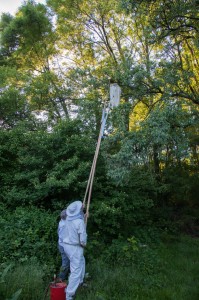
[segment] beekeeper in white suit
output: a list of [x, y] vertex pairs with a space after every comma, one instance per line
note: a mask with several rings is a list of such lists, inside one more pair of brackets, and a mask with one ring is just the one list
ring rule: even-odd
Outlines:
[[81, 201], [75, 201], [68, 206], [66, 211], [67, 215], [64, 236], [64, 250], [70, 261], [70, 273], [68, 285], [66, 289], [66, 300], [72, 300], [78, 287], [82, 284], [84, 279], [85, 273], [85, 267], [84, 248], [87, 242], [87, 238], [86, 227], [84, 221], [83, 205]]

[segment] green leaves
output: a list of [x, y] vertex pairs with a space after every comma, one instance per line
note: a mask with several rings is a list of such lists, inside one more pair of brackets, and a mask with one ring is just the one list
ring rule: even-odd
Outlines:
[[[91, 232], [103, 232], [106, 241], [121, 234], [128, 238], [137, 226], [148, 226], [152, 223], [154, 209], [168, 202], [178, 202], [180, 198], [191, 203], [197, 193], [198, 139], [198, 80], [198, 54], [197, 41], [198, 33], [197, 14], [195, 9], [196, 1], [120, 1], [112, 0], [107, 3], [103, 1], [48, 0], [49, 7], [29, 1], [22, 5], [15, 16], [3, 15], [1, 20], [2, 36], [1, 58], [0, 133], [0, 198], [10, 208], [30, 205], [47, 209], [61, 208], [75, 198], [83, 197], [89, 174], [101, 122], [101, 113], [103, 105], [109, 101], [109, 86], [111, 82], [116, 82], [122, 87], [121, 104], [110, 112], [101, 148], [93, 190], [91, 226]], [[19, 236], [13, 239], [11, 243], [17, 258], [24, 243], [23, 238]], [[34, 242], [34, 230], [30, 229], [27, 234]], [[39, 249], [43, 247], [43, 238], [35, 243]]]
[[49, 257], [53, 254], [52, 253], [56, 254], [57, 250], [56, 246], [57, 242], [57, 226], [56, 213], [50, 213], [46, 211], [32, 207], [26, 208], [18, 208], [15, 210], [11, 211], [5, 208], [1, 207], [1, 213], [4, 212], [4, 213], [0, 219], [1, 229], [2, 227], [1, 238], [1, 261], [5, 262], [15, 260], [17, 259], [18, 262], [23, 262], [27, 260], [31, 257], [37, 257], [37, 259], [43, 263], [49, 260], [53, 261], [53, 258]]
[[[42, 46], [47, 46], [46, 49], [50, 49], [47, 45], [47, 40], [50, 41], [49, 38], [53, 39], [52, 31], [52, 27], [49, 16], [46, 9], [44, 5], [28, 2], [20, 8], [18, 12], [14, 18], [10, 16], [5, 14], [2, 17], [1, 23], [3, 31], [2, 36], [3, 53], [7, 53], [9, 54], [16, 53], [20, 56], [30, 53], [36, 55], [38, 59], [41, 57], [44, 52], [44, 49], [42, 49]], [[35, 53], [40, 49], [41, 53]], [[47, 56], [48, 52], [45, 52]]]
[[19, 127], [9, 132], [1, 131], [0, 138], [2, 142], [0, 149], [1, 179], [1, 196], [10, 206], [15, 207], [22, 204], [42, 204], [49, 207], [52, 203], [54, 197], [64, 199], [66, 194], [70, 193], [70, 198], [83, 193], [90, 170], [91, 161], [94, 151], [94, 145], [88, 143], [88, 136], [81, 130], [82, 123], [76, 120], [62, 122], [50, 133], [43, 130], [39, 131], [28, 131], [24, 128]]

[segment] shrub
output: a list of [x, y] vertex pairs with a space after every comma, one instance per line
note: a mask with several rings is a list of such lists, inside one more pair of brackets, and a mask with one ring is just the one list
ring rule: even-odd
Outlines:
[[0, 258], [1, 262], [28, 262], [31, 257], [36, 257], [36, 259], [44, 265], [44, 264], [53, 266], [57, 260], [57, 221], [56, 212], [54, 213], [33, 207], [19, 207], [12, 211], [8, 211], [5, 207], [1, 206], [0, 208], [1, 212], [0, 223], [1, 230], [0, 237], [1, 242], [0, 245]]

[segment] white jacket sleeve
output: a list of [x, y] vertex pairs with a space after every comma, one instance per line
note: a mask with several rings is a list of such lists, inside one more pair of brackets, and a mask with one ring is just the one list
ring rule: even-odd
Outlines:
[[78, 232], [80, 239], [80, 243], [82, 246], [86, 246], [87, 242], [87, 237], [86, 228], [85, 224], [83, 220], [81, 220], [80, 224], [79, 222]]

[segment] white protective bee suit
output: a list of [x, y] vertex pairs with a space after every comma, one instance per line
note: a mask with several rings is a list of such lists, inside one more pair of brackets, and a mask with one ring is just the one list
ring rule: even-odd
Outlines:
[[62, 281], [65, 280], [69, 271], [70, 266], [70, 262], [69, 259], [66, 254], [64, 250], [63, 240], [64, 238], [64, 229], [66, 221], [66, 210], [63, 210], [60, 215], [61, 219], [59, 222], [58, 227], [58, 248], [61, 255], [62, 260], [62, 264], [60, 270], [60, 272], [58, 276]]
[[83, 205], [81, 201], [75, 201], [68, 206], [67, 211], [67, 217], [64, 232], [64, 240], [63, 238], [64, 246], [64, 250], [66, 254], [70, 261], [70, 274], [67, 288], [66, 289], [66, 300], [72, 300], [75, 293], [77, 289], [83, 282], [85, 274], [85, 268], [84, 247], [86, 246], [87, 240], [86, 226], [85, 226], [83, 213], [82, 206]]

